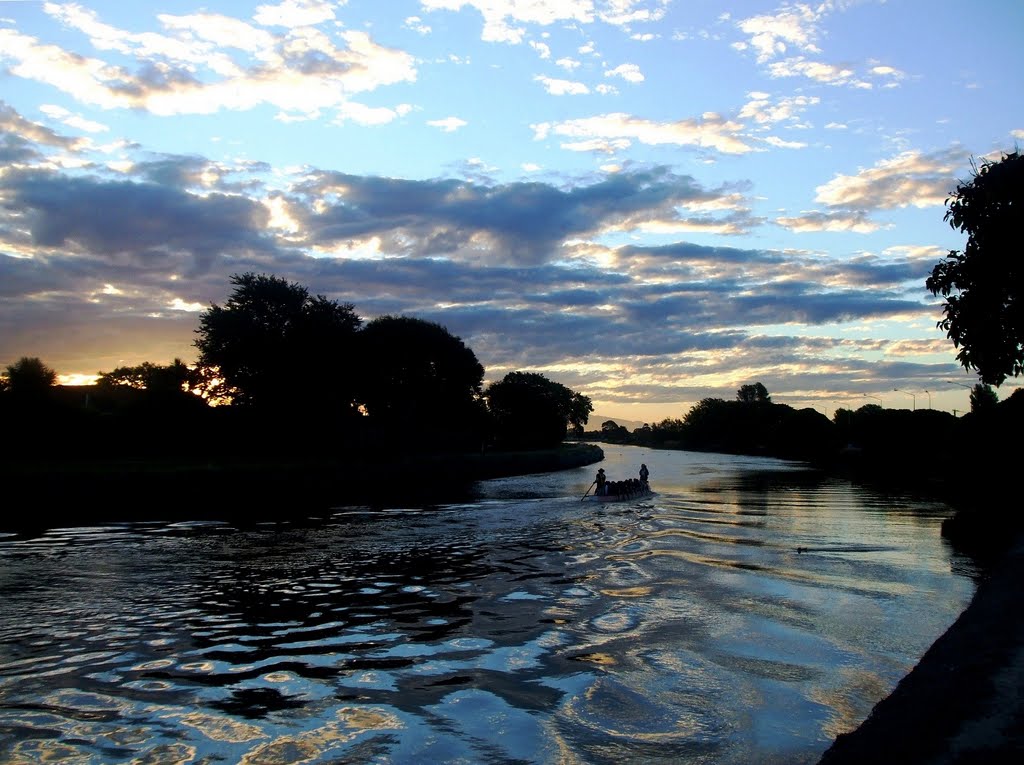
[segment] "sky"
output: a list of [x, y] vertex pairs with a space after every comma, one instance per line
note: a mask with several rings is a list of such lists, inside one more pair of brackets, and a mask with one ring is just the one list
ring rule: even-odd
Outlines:
[[[932, 267], [967, 238], [944, 222], [945, 200], [976, 164], [1024, 144], [1024, 2], [921, 0], [797, 3], [682, 0], [286, 0], [282, 2], [0, 2], [0, 366], [37, 355], [69, 384], [124, 365], [194, 360], [199, 313], [228, 299], [232, 273], [271, 273], [355, 308], [359, 316], [410, 315], [442, 324], [474, 350], [492, 382], [515, 370], [536, 372], [591, 397], [596, 416], [651, 423], [681, 416], [705, 396], [732, 399], [743, 384], [762, 382], [775, 402], [825, 413], [866, 404], [965, 412], [974, 377], [959, 366], [953, 345], [938, 327], [942, 302], [923, 287]], [[998, 392], [1005, 399], [1019, 382], [1010, 380]]]

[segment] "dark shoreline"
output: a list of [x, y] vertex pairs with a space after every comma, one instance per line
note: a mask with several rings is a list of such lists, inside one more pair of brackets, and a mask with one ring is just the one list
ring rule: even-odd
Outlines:
[[201, 462], [173, 459], [40, 461], [8, 462], [0, 467], [0, 479], [7, 487], [18, 487], [17, 500], [8, 501], [8, 511], [0, 520], [0, 529], [13, 531], [40, 530], [57, 526], [114, 522], [159, 520], [286, 521], [323, 513], [337, 506], [364, 505], [387, 507], [415, 501], [428, 503], [460, 501], [470, 498], [473, 482], [485, 479], [571, 469], [599, 462], [605, 456], [599, 445], [575, 444], [548, 449], [475, 453], [419, 453], [399, 451], [318, 458], [219, 459]]
[[912, 670], [888, 697], [879, 702], [865, 721], [854, 731], [839, 736], [819, 761], [819, 765], [860, 765], [864, 763], [897, 763], [904, 765], [1009, 765], [1024, 762], [1024, 611], [1021, 607], [1021, 585], [1024, 581], [1024, 533], [1017, 531], [1008, 540], [1009, 549], [988, 570], [969, 606], [946, 632], [938, 638]]

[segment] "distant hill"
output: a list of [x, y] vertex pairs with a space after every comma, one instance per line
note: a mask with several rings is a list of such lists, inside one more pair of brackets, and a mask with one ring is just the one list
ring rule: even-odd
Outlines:
[[590, 414], [585, 430], [599, 430], [604, 422], [611, 420], [620, 426], [624, 427], [631, 431], [641, 427], [645, 424], [643, 421], [638, 421], [621, 418], [609, 415], [599, 414]]

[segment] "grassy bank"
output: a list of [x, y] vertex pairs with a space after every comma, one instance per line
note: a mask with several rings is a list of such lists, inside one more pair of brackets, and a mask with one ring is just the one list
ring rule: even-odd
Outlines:
[[567, 444], [551, 449], [512, 452], [464, 453], [424, 453], [382, 452], [324, 458], [221, 459], [200, 461], [179, 459], [112, 460], [90, 459], [6, 462], [0, 469], [0, 476], [9, 499], [6, 512], [0, 523], [4, 528], [17, 529], [112, 521], [160, 519], [199, 519], [246, 520], [285, 519], [304, 514], [321, 513], [339, 505], [359, 504], [384, 505], [408, 502], [455, 501], [470, 498], [473, 482], [488, 478], [561, 470], [593, 464], [603, 459], [603, 452], [595, 445]]

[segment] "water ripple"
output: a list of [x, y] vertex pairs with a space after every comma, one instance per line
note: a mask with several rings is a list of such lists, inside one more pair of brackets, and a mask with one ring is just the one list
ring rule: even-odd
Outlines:
[[780, 482], [744, 471], [763, 462], [623, 450], [623, 463], [644, 460], [659, 476], [687, 475], [674, 486], [666, 477], [654, 499], [612, 506], [580, 504], [590, 471], [487, 483], [490, 494], [471, 504], [393, 509], [338, 508], [321, 521], [240, 528], [220, 523], [125, 524], [0, 537], [0, 761], [101, 763], [272, 762], [712, 762], [733, 765], [761, 759], [813, 763], [829, 737], [863, 716], [960, 610], [972, 587], [951, 573], [948, 554], [935, 533], [940, 516], [934, 505], [915, 516], [913, 501], [874, 497], [843, 483], [802, 479], [796, 469], [779, 470]]

